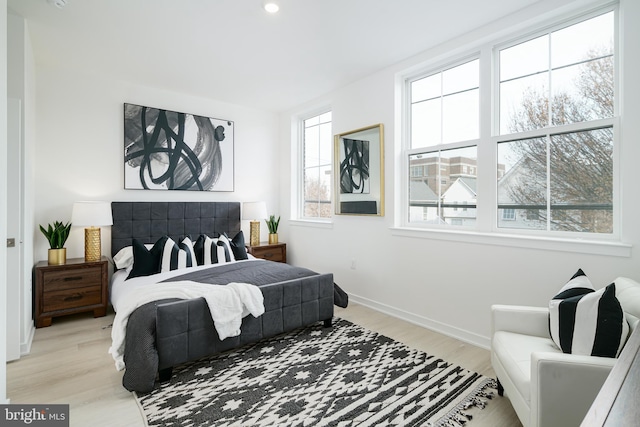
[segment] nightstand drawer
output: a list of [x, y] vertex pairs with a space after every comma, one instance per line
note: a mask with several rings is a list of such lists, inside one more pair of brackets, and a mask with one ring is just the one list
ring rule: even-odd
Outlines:
[[58, 291], [62, 290], [79, 288], [91, 286], [95, 286], [100, 287], [102, 282], [102, 273], [100, 267], [96, 268], [81, 268], [64, 271], [48, 271], [43, 274], [43, 290], [45, 293]]
[[286, 263], [286, 243], [268, 244], [264, 243], [257, 246], [248, 246], [247, 251], [252, 255], [257, 258], [263, 259], [276, 262]]
[[279, 248], [274, 249], [264, 249], [255, 250], [253, 254], [255, 257], [277, 262], [284, 262], [283, 251]]
[[73, 291], [65, 290], [52, 291], [45, 294], [43, 300], [43, 312], [51, 312], [101, 304], [102, 300], [102, 290], [99, 282], [97, 286], [82, 287], [74, 289]]

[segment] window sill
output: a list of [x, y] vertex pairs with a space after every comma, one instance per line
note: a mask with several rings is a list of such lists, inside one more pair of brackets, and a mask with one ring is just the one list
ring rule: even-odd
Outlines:
[[404, 227], [391, 227], [391, 233], [395, 236], [452, 241], [476, 244], [492, 245], [532, 249], [557, 251], [630, 258], [632, 249], [632, 245], [620, 242], [602, 241], [534, 236], [516, 235], [478, 232], [462, 230], [446, 230], [424, 229]]
[[310, 227], [316, 228], [333, 229], [333, 222], [330, 220], [321, 220], [299, 219], [293, 219], [288, 221], [291, 226]]

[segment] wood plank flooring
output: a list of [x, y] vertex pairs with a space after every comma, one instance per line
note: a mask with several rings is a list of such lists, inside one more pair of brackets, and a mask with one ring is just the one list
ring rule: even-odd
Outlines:
[[[132, 394], [121, 386], [122, 373], [115, 370], [113, 359], [107, 352], [111, 342], [111, 324], [114, 316], [112, 312], [105, 317], [93, 319], [90, 312], [54, 319], [51, 327], [37, 329], [30, 354], [7, 364], [7, 393], [11, 403], [70, 404], [70, 426], [75, 427], [141, 427], [145, 424]], [[358, 304], [351, 303], [347, 309], [336, 308], [336, 315], [450, 362], [489, 376], [494, 376], [488, 351], [462, 342], [381, 313]], [[496, 396], [484, 410], [473, 411], [474, 417], [470, 427], [517, 427], [521, 426], [508, 400]]]

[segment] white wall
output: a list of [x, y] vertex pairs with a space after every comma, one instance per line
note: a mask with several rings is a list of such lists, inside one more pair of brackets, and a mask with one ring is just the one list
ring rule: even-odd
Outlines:
[[[6, 0], [0, 0], [0, 58], [4, 58], [0, 63], [0, 129], [7, 130], [7, 68], [6, 64], [7, 52], [7, 4]], [[5, 179], [0, 179], [0, 300], [0, 313], [6, 313], [7, 300], [6, 297], [6, 246], [4, 243], [7, 237], [6, 220], [7, 204], [7, 184]], [[5, 316], [1, 314], [0, 319], [0, 404], [7, 403], [6, 384], [6, 337], [7, 325]], [[6, 171], [7, 165], [7, 136], [5, 130], [0, 133], [0, 170]]]
[[[130, 201], [244, 201], [265, 200], [269, 210], [276, 209], [279, 198], [276, 178], [279, 162], [276, 148], [278, 132], [276, 115], [208, 99], [148, 87], [144, 87], [92, 75], [80, 74], [71, 69], [51, 68], [39, 65], [37, 69], [37, 138], [35, 158], [35, 226], [57, 220], [70, 221], [73, 201], [85, 200]], [[217, 192], [124, 190], [123, 103], [130, 103], [235, 121], [235, 192]], [[67, 257], [84, 257], [83, 229], [73, 227], [67, 246]], [[48, 246], [44, 236], [37, 230], [34, 241], [35, 247], [34, 261], [46, 259]], [[104, 228], [102, 232], [103, 254], [110, 254], [110, 229]], [[267, 239], [267, 228], [262, 226], [263, 240]], [[248, 236], [248, 223], [242, 227]]]
[[[282, 234], [288, 245], [288, 258], [294, 263], [324, 272], [333, 272], [337, 283], [344, 287], [353, 299], [392, 314], [486, 347], [490, 330], [490, 305], [497, 303], [546, 306], [549, 300], [579, 267], [584, 268], [596, 287], [605, 286], [618, 276], [628, 276], [640, 281], [640, 255], [635, 247], [640, 244], [640, 224], [637, 213], [640, 208], [640, 194], [637, 190], [640, 174], [637, 163], [640, 153], [637, 137], [640, 133], [640, 105], [638, 76], [640, 72], [640, 31], [636, 24], [640, 18], [640, 3], [635, 0], [621, 0], [622, 48], [624, 85], [622, 102], [623, 122], [621, 129], [622, 152], [620, 167], [622, 178], [623, 241], [634, 246], [631, 257], [588, 255], [582, 253], [408, 237], [394, 235], [390, 229], [397, 221], [400, 181], [394, 177], [401, 161], [396, 113], [394, 109], [396, 75], [423, 62], [450, 56], [483, 39], [493, 39], [495, 35], [557, 13], [554, 9], [562, 2], [542, 1], [521, 12], [470, 33], [281, 115], [280, 122], [283, 130], [281, 156], [285, 157], [294, 147], [296, 137], [291, 125], [291, 117], [320, 105], [332, 105], [334, 134], [378, 123], [385, 124], [386, 214], [384, 218], [348, 216], [335, 216], [330, 227], [306, 226], [296, 221], [283, 221]], [[282, 211], [289, 212], [292, 183], [291, 166], [283, 168], [281, 173]], [[587, 3], [581, 0], [569, 6], [563, 12]], [[357, 269], [350, 269], [354, 259]]]

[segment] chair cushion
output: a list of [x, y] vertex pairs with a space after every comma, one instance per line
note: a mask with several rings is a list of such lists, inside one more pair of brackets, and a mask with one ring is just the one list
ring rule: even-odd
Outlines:
[[552, 340], [548, 338], [538, 337], [503, 331], [498, 331], [493, 335], [492, 344], [492, 350], [494, 354], [500, 361], [505, 370], [509, 373], [510, 378], [525, 401], [530, 405], [531, 358], [532, 352], [544, 352], [561, 353], [560, 349], [556, 346]]
[[602, 289], [596, 291], [590, 281], [582, 270], [578, 271], [571, 279], [549, 303], [549, 325], [552, 339], [564, 353], [605, 357], [616, 357], [622, 348], [629, 332], [629, 327], [620, 303], [616, 297], [615, 284], [613, 283]]
[[640, 283], [625, 277], [619, 277], [615, 279], [616, 289], [616, 295], [626, 315], [632, 329], [636, 326], [640, 317]]

